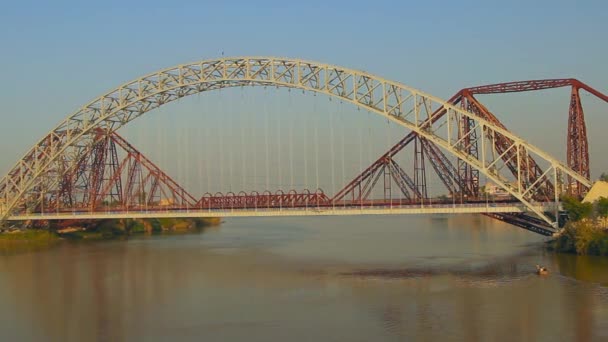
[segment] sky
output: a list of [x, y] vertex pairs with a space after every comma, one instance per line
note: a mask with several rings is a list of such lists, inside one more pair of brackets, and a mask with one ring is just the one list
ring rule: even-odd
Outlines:
[[[330, 1], [70, 1], [23, 1], [4, 2], [0, 14], [0, 117], [0, 173], [4, 174], [33, 144], [64, 118], [88, 101], [125, 82], [156, 70], [178, 64], [221, 56], [260, 55], [297, 57], [364, 70], [446, 99], [463, 87], [508, 81], [547, 78], [577, 78], [604, 93], [608, 93], [608, 45], [604, 42], [608, 27], [608, 3], [604, 1]], [[562, 89], [538, 94], [503, 95], [482, 98], [511, 130], [565, 161], [568, 90]], [[589, 133], [593, 179], [608, 169], [606, 130], [608, 126], [608, 105], [583, 95]], [[204, 95], [205, 108], [228, 111], [220, 96]], [[137, 134], [141, 140], [157, 140], [143, 117], [141, 124], [133, 123], [130, 128], [141, 126]], [[170, 108], [185, 118], [199, 100]], [[235, 120], [246, 115], [247, 107], [242, 103], [232, 108]], [[285, 110], [279, 105], [291, 100], [277, 97], [271, 116]], [[362, 116], [346, 127], [355, 131], [368, 121]], [[228, 137], [224, 147], [237, 153], [239, 146]], [[253, 100], [260, 109], [273, 101]], [[224, 95], [223, 101], [230, 102], [240, 95]], [[347, 158], [355, 160], [360, 151]], [[182, 120], [184, 128], [190, 124]]]

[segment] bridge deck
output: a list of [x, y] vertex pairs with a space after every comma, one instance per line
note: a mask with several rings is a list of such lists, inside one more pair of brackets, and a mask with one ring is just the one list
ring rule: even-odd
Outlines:
[[[195, 217], [269, 217], [292, 216], [335, 216], [358, 215], [392, 215], [415, 214], [439, 214], [494, 213], [519, 213], [528, 212], [529, 208], [522, 204], [512, 203], [476, 203], [472, 204], [457, 204], [403, 205], [363, 207], [341, 206], [330, 207], [270, 208], [199, 209], [177, 208], [154, 210], [108, 211], [96, 212], [58, 212], [22, 214], [9, 216], [7, 220], [48, 220], [134, 218]], [[554, 209], [554, 203], [546, 203], [538, 206], [538, 210], [549, 211]]]

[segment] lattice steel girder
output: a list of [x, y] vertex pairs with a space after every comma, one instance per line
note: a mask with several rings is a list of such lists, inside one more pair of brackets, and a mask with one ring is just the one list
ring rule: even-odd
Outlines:
[[[427, 198], [426, 189], [425, 188], [423, 192], [419, 191], [421, 190], [417, 185], [399, 164], [391, 158], [388, 164], [391, 168], [393, 177], [400, 187], [405, 194], [408, 189], [413, 192], [416, 200], [422, 200]], [[407, 197], [410, 198], [409, 194]]]
[[[352, 199], [361, 198], [362, 193], [360, 188], [363, 182], [365, 182], [369, 177], [373, 177], [377, 170], [386, 164], [386, 161], [393, 157], [412, 141], [417, 137], [416, 133], [411, 132], [396, 144], [356, 177], [348, 184], [337, 193], [336, 193], [332, 199], [333, 201], [342, 200], [348, 195], [350, 194]], [[357, 195], [354, 194], [359, 190]]]
[[[519, 160], [515, 154], [517, 152], [513, 149], [508, 149], [513, 143], [507, 139], [509, 138], [498, 135], [494, 136], [495, 140], [492, 145], [494, 146], [497, 153], [501, 155], [506, 167], [508, 167], [512, 175], [517, 178], [524, 174], [522, 181], [528, 184], [536, 182], [543, 173], [543, 170], [539, 167], [537, 162], [531, 156], [521, 156]], [[469, 90], [470, 88], [462, 90], [453, 97], [454, 103], [467, 102], [469, 111], [475, 113], [483, 118], [504, 129], [508, 129], [498, 119], [498, 118], [476, 99]], [[555, 190], [551, 180], [545, 179], [539, 185], [539, 195], [550, 198]], [[525, 159], [524, 171], [520, 171], [517, 162], [522, 159]]]
[[470, 196], [473, 196], [473, 191], [469, 189], [465, 183], [462, 183], [457, 170], [447, 158], [434, 144], [430, 143], [425, 139], [421, 137], [420, 141], [425, 152], [431, 162], [431, 164], [442, 182], [446, 187], [451, 195], [454, 195], [459, 192], [465, 193]]
[[[603, 101], [608, 103], [608, 96], [600, 92], [586, 84], [576, 79], [571, 78], [567, 79], [554, 79], [534, 80], [513, 82], [494, 84], [462, 89], [461, 93], [472, 98], [474, 94], [490, 94], [520, 92], [532, 91], [570, 86], [572, 88], [571, 93], [571, 99], [568, 122], [567, 153], [568, 166], [581, 175], [589, 179], [590, 177], [590, 172], [588, 148], [588, 141], [587, 137], [583, 111], [579, 93], [579, 89], [583, 89]], [[568, 177], [568, 191], [573, 194], [582, 196], [587, 187]], [[542, 173], [538, 170], [532, 170], [536, 176]]]
[[273, 194], [268, 191], [262, 193], [254, 192], [248, 194], [241, 192], [237, 194], [230, 192], [225, 194], [221, 193], [212, 194], [208, 193], [202, 196], [194, 208], [207, 209], [240, 209], [247, 208], [251, 209], [258, 208], [296, 208], [322, 206], [327, 206], [331, 204], [331, 200], [320, 189], [313, 193], [307, 190], [300, 192], [293, 190], [286, 193], [279, 190]]
[[[590, 178], [590, 170], [588, 144], [584, 114], [578, 88], [573, 86], [571, 90], [571, 98], [569, 110], [568, 125], [567, 158], [568, 165], [586, 178]], [[584, 194], [584, 190], [580, 183], [572, 181], [571, 177], [568, 177], [568, 187], [569, 193], [579, 195], [581, 198]]]
[[[94, 140], [89, 133], [96, 128], [113, 131], [151, 110], [181, 97], [221, 88], [240, 86], [269, 86], [286, 87], [312, 91], [338, 98], [385, 117], [415, 132], [478, 169], [499, 186], [521, 201], [540, 217], [550, 223], [551, 219], [533, 205], [534, 199], [521, 183], [511, 184], [505, 175], [489, 167], [493, 160], [487, 160], [485, 152], [478, 159], [468, 155], [465, 148], [455, 140], [457, 133], [452, 124], [464, 117], [470, 118], [490, 136], [499, 134], [510, 139], [517, 150], [535, 154], [554, 170], [554, 179], [569, 175], [586, 186], [590, 186], [590, 181], [543, 151], [495, 124], [437, 98], [400, 83], [391, 81], [365, 72], [326, 64], [296, 59], [268, 57], [238, 57], [203, 61], [174, 67], [159, 71], [127, 83], [87, 104], [61, 122], [48, 136], [57, 138], [41, 140], [18, 162], [0, 182], [0, 197], [5, 199], [6, 209], [1, 215], [4, 219], [19, 202], [33, 194], [40, 177], [46, 172], [51, 164], [64, 155], [80, 155]], [[437, 110], [445, 111], [445, 120], [440, 120], [422, 128], [422, 124]], [[482, 142], [482, 151], [490, 147], [484, 138]]]
[[[87, 208], [92, 211], [109, 204], [113, 209], [124, 208], [140, 205], [153, 205], [153, 201], [163, 199], [177, 205], [189, 207], [193, 207], [197, 201], [171, 178], [124, 139], [115, 132], [108, 133], [101, 130], [95, 130], [96, 140], [91, 150], [80, 158], [73, 172], [61, 173], [61, 181], [47, 186], [54, 195], [36, 210], [39, 211], [49, 211]], [[126, 155], [119, 160], [117, 146]], [[147, 199], [135, 197], [142, 192], [147, 194]], [[123, 178], [127, 183], [124, 192], [122, 183]]]
[[533, 80], [510, 82], [486, 85], [482, 86], [466, 88], [462, 90], [472, 94], [492, 94], [518, 92], [533, 91], [547, 89], [551, 89], [569, 86], [576, 88], [583, 89], [606, 102], [608, 102], [608, 96], [600, 92], [586, 84], [576, 79], [570, 78], [568, 79], [551, 79]]
[[[159, 182], [166, 186], [172, 195], [172, 199], [179, 200], [179, 203], [183, 205], [194, 206], [197, 200], [180, 185], [150, 160], [142, 154], [132, 145], [121, 136], [114, 132], [109, 136], [113, 141], [137, 161], [139, 165], [147, 170], [151, 174], [158, 184]], [[148, 194], [152, 196], [156, 193], [152, 191]], [[132, 175], [128, 175], [129, 179]]]

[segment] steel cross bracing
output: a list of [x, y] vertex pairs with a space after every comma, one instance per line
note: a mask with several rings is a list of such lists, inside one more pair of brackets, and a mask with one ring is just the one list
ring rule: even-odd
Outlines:
[[[551, 199], [556, 191], [552, 182], [538, 165], [532, 156], [523, 151], [518, 154], [517, 150], [512, 148], [513, 144], [508, 137], [502, 136], [494, 136], [492, 143], [493, 148], [492, 154], [499, 157], [503, 163], [502, 167], [506, 167], [513, 177], [526, 186], [536, 184], [536, 191], [535, 195], [537, 199], [544, 200]], [[449, 102], [456, 104], [460, 103], [470, 111], [504, 129], [508, 129], [501, 122], [466, 89], [463, 89], [452, 97]], [[479, 181], [472, 178], [479, 177], [479, 173], [474, 171], [469, 167], [460, 168], [460, 176], [468, 186], [469, 192], [472, 196], [477, 196], [479, 191]], [[470, 131], [470, 124], [467, 119], [464, 127], [469, 127], [465, 136], [465, 140], [469, 149], [474, 153], [478, 153], [479, 147], [479, 141], [476, 137], [472, 139], [468, 139], [474, 131]], [[463, 164], [460, 160], [458, 164]]]
[[[43, 202], [32, 211], [26, 210], [9, 218], [13, 220], [85, 220], [107, 218], [142, 217], [171, 217], [177, 215], [193, 217], [208, 216], [268, 216], [397, 214], [412, 213], [474, 213], [503, 214], [507, 211], [522, 210], [522, 205], [509, 200], [500, 202], [486, 203], [474, 201], [462, 204], [450, 203], [440, 199], [431, 199], [419, 192], [415, 183], [392, 158], [377, 175], [375, 180], [388, 172], [408, 195], [408, 187], [424, 202], [413, 201], [409, 198], [395, 198], [344, 200], [332, 200], [319, 189], [313, 193], [306, 189], [300, 192], [293, 190], [285, 193], [280, 190], [273, 193], [266, 191], [262, 193], [250, 192], [205, 194], [195, 203], [194, 197], [161, 170], [133, 146], [115, 132], [105, 132], [98, 129], [96, 143], [89, 153], [82, 157], [74, 172], [65, 173], [59, 188], [55, 191], [51, 201]], [[374, 186], [368, 184], [370, 190]]]
[[[568, 78], [570, 79], [557, 79], [535, 80], [501, 83], [463, 89], [459, 94], [466, 97], [471, 100], [477, 102], [473, 95], [478, 94], [492, 94], [534, 91], [564, 87], [571, 87], [570, 102], [568, 120], [567, 151], [567, 163], [569, 167], [588, 179], [590, 179], [590, 172], [588, 142], [584, 117], [584, 113], [579, 93], [581, 89], [608, 103], [608, 96], [600, 92], [586, 84], [576, 79]], [[569, 193], [580, 197], [589, 189], [585, 185], [568, 176], [567, 188]], [[538, 175], [540, 170], [533, 165], [534, 170], [532, 172]], [[498, 122], [498, 120], [489, 119], [491, 121]], [[490, 113], [486, 109], [485, 112]]]
[[[84, 210], [92, 212], [102, 207], [106, 210], [145, 208], [159, 206], [191, 207], [195, 205], [196, 199], [151, 161], [115, 132], [105, 132], [98, 129], [95, 133], [97, 137], [93, 148], [83, 155], [77, 163], [77, 167], [68, 172], [56, 172], [63, 174], [62, 179], [57, 188], [50, 192], [49, 200], [39, 202], [34, 211], [41, 212], [79, 211]], [[28, 211], [28, 203], [24, 203], [24, 211]]]
[[[23, 203], [37, 204], [62, 181], [64, 174], [72, 171], [83, 156], [91, 150], [97, 141], [96, 130], [114, 131], [147, 112], [182, 97], [202, 92], [229, 87], [250, 86], [271, 86], [295, 88], [316, 92], [340, 99], [382, 116], [412, 131], [473, 167], [521, 202], [546, 222], [552, 222], [551, 218], [538, 208], [537, 194], [542, 182], [526, 183], [524, 168], [528, 155], [542, 162], [543, 178], [561, 182], [563, 177], [569, 177], [587, 187], [591, 186], [589, 179], [499, 125], [457, 106], [399, 83], [364, 72], [326, 64], [295, 59], [267, 57], [239, 57], [202, 61], [162, 70], [127, 83], [96, 99], [69, 116], [34, 146], [8, 173], [0, 182], [0, 196], [5, 204], [1, 217], [6, 218]], [[515, 151], [518, 168], [515, 178], [503, 169], [502, 155], [496, 154], [496, 140], [508, 141], [507, 151]], [[471, 153], [469, 134], [462, 135], [459, 125], [464, 120], [469, 120], [469, 131], [484, 132], [475, 137], [480, 146], [477, 155]], [[554, 186], [556, 210], [560, 191]], [[432, 113], [442, 113], [440, 117], [434, 118]]]
[[258, 208], [262, 209], [279, 208], [303, 208], [326, 207], [332, 204], [329, 198], [320, 188], [314, 193], [304, 189], [301, 193], [295, 190], [291, 190], [286, 193], [280, 190], [273, 193], [267, 190], [262, 193], [255, 191], [250, 193], [240, 192], [236, 194], [232, 192], [211, 194], [207, 193], [203, 195], [193, 208], [205, 210], [220, 209], [254, 209]]
[[[254, 192], [247, 194], [243, 192], [236, 194], [231, 192], [227, 193], [205, 194], [198, 201], [181, 186], [116, 132], [105, 132], [98, 129], [96, 142], [91, 150], [81, 158], [76, 168], [71, 172], [63, 173], [63, 179], [48, 201], [42, 201], [32, 212], [49, 215], [53, 213], [58, 215], [65, 214], [100, 213], [103, 217], [107, 212], [130, 211], [128, 212], [191, 209], [207, 210], [232, 209], [326, 207], [331, 205], [330, 199], [319, 189], [313, 193], [306, 189], [301, 192], [293, 190], [285, 193], [280, 190], [273, 193], [266, 191], [262, 193]], [[24, 212], [30, 212], [26, 206]], [[370, 205], [370, 201], [365, 202]]]
[[[472, 95], [477, 94], [491, 94], [530, 91], [555, 88], [567, 86], [571, 86], [571, 101], [568, 122], [569, 131], [567, 144], [568, 148], [567, 156], [569, 165], [576, 170], [582, 170], [589, 178], [588, 145], [584, 116], [579, 94], [579, 89], [583, 89], [608, 103], [608, 96], [575, 79], [549, 79], [503, 83], [462, 89], [448, 101], [454, 104], [462, 103], [468, 110], [477, 114], [502, 127], [506, 128], [496, 117]], [[528, 215], [520, 213], [487, 214], [489, 216], [537, 232], [543, 229], [541, 224], [534, 218]], [[501, 140], [497, 142], [497, 149], [513, 175], [517, 174], [517, 166], [515, 162], [514, 151], [508, 151], [509, 143]], [[532, 157], [528, 157], [527, 166], [527, 174], [528, 182], [535, 182], [542, 178], [542, 172], [540, 168]], [[569, 179], [567, 185], [568, 193], [581, 196], [588, 189], [577, 182], [573, 182]], [[549, 199], [554, 186], [549, 179], [542, 179], [544, 191], [539, 191], [539, 197]], [[476, 194], [473, 183], [467, 180], [461, 188], [461, 192], [472, 196]], [[451, 184], [443, 175], [451, 173], [444, 173], [437, 170], [439, 163], [431, 158], [432, 164], [445, 185], [449, 190]], [[406, 145], [398, 144], [394, 146], [402, 149]]]
[[[65, 221], [133, 217], [171, 217], [178, 215], [191, 217], [210, 216], [290, 216], [313, 215], [352, 215], [434, 213], [484, 213], [498, 215], [513, 210], [522, 211], [521, 204], [508, 201], [485, 203], [479, 201], [460, 204], [434, 199], [426, 198], [415, 183], [395, 161], [390, 159], [376, 176], [375, 181], [383, 174], [388, 173], [408, 197], [396, 199], [389, 196], [382, 199], [332, 200], [319, 189], [313, 193], [305, 189], [299, 193], [294, 190], [285, 193], [280, 190], [273, 193], [266, 191], [262, 193], [250, 192], [205, 194], [195, 203], [194, 197], [161, 170], [133, 146], [115, 132], [96, 130], [97, 142], [87, 155], [83, 156], [74, 172], [64, 174], [63, 180], [49, 201], [41, 202], [39, 207], [10, 216], [10, 220], [26, 220], [41, 221], [56, 220]], [[411, 189], [422, 202], [412, 201], [407, 188]], [[546, 229], [534, 231], [546, 235], [552, 232]], [[369, 191], [374, 185], [367, 184]], [[425, 142], [427, 148], [433, 146]]]
[[[581, 169], [574, 160], [589, 160], [585, 157], [571, 151], [587, 151], [587, 142], [583, 112], [578, 95], [578, 89], [584, 89], [601, 99], [608, 100], [607, 96], [579, 81], [574, 79], [555, 79], [551, 80], [540, 80], [513, 82], [462, 89], [447, 101], [455, 105], [461, 104], [462, 107], [506, 129], [496, 116], [492, 113], [475, 98], [473, 94], [490, 94], [529, 91], [547, 89], [568, 86], [572, 86], [572, 97], [569, 120], [568, 163], [576, 169]], [[454, 168], [451, 163], [435, 145], [426, 143], [424, 147], [432, 165], [440, 179], [447, 189], [450, 195], [458, 194], [472, 198], [478, 198], [478, 172], [465, 165], [459, 160], [459, 171]], [[538, 197], [542, 199], [549, 199], [554, 190], [551, 180], [544, 178], [541, 169], [532, 157], [528, 156], [526, 163], [525, 181], [529, 183], [542, 182], [543, 186], [538, 190]], [[380, 165], [383, 159], [388, 157], [392, 158], [411, 142], [416, 140], [416, 133], [412, 132], [396, 144], [383, 156], [342, 190], [343, 193], [351, 191], [372, 171]], [[535, 219], [520, 213], [510, 215], [503, 213], [499, 215], [487, 215], [503, 221], [534, 231], [542, 230], [541, 224]], [[497, 152], [501, 155], [504, 162], [514, 176], [517, 177], [518, 171], [516, 152], [509, 149], [511, 142], [499, 138], [496, 143]], [[478, 150], [477, 139], [470, 139], [466, 133], [461, 133], [465, 138], [470, 149], [474, 154]], [[569, 182], [568, 191], [576, 190], [578, 195], [582, 195], [585, 188], [581, 186], [574, 186]], [[463, 123], [463, 132], [470, 128], [467, 118]], [[440, 111], [431, 117], [436, 118], [442, 115], [444, 111]], [[573, 127], [582, 127], [581, 134], [575, 129], [573, 134]], [[340, 192], [338, 196], [344, 195]]]

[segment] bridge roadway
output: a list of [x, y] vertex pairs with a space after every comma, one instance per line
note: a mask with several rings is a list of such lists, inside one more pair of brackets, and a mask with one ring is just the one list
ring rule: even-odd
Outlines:
[[[177, 207], [153, 208], [142, 208], [138, 210], [100, 211], [95, 212], [85, 211], [71, 211], [17, 214], [8, 217], [8, 221], [35, 220], [106, 219], [137, 218], [178, 218], [215, 217], [277, 217], [300, 216], [335, 216], [358, 215], [393, 215], [416, 214], [465, 214], [518, 213], [530, 212], [530, 208], [521, 203], [490, 203], [450, 204], [409, 204], [405, 205], [391, 204], [368, 206], [351, 206], [341, 205], [331, 206], [289, 207], [241, 208], [205, 209]], [[555, 210], [555, 204], [551, 202], [538, 204], [537, 209], [543, 212], [549, 212]]]

